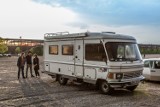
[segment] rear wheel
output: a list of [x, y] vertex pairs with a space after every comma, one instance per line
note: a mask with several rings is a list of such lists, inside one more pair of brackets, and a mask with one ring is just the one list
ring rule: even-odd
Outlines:
[[66, 85], [68, 80], [69, 79], [62, 77], [64, 76], [59, 75], [61, 76], [58, 76], [58, 80], [59, 84], [64, 85]]
[[107, 81], [102, 81], [101, 83], [100, 81], [99, 87], [100, 91], [104, 94], [111, 94], [113, 90], [113, 88], [111, 88]]
[[139, 85], [134, 85], [136, 86], [129, 86], [125, 88], [130, 91], [134, 91], [137, 87]]

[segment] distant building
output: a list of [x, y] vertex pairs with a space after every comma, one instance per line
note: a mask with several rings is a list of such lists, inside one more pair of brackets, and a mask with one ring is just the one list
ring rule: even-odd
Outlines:
[[44, 41], [39, 39], [25, 39], [19, 38], [21, 39], [9, 38], [3, 38], [3, 43], [7, 45], [8, 47], [8, 53], [15, 54], [15, 51], [16, 47], [20, 47], [23, 52], [28, 50], [33, 47], [39, 46], [43, 46]]
[[8, 46], [32, 46], [43, 45], [43, 40], [33, 39], [19, 39], [7, 38], [3, 38], [4, 40], [4, 44], [6, 44]]
[[[20, 37], [19, 39], [11, 38], [3, 38], [4, 41], [2, 42], [8, 46], [8, 53], [15, 54], [16, 54], [15, 51], [16, 47], [20, 47], [23, 52], [24, 52], [32, 48], [32, 47], [43, 46], [44, 42], [44, 40], [38, 39], [23, 39]], [[142, 53], [148, 53], [147, 49], [148, 50], [152, 50], [157, 51], [158, 54], [160, 51], [160, 45], [158, 44], [138, 44], [140, 49]]]

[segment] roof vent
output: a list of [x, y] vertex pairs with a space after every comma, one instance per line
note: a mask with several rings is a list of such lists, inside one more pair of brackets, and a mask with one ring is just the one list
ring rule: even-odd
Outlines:
[[108, 32], [101, 32], [104, 33], [116, 34], [116, 32], [110, 32], [106, 31]]

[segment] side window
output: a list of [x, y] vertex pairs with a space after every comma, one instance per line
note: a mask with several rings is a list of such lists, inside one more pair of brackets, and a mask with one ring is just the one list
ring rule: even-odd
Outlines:
[[154, 62], [155, 66], [156, 69], [160, 69], [160, 61], [156, 61]]
[[144, 67], [149, 67], [149, 61], [145, 61], [144, 63]]
[[73, 55], [73, 45], [62, 45], [62, 55]]
[[86, 60], [97, 61], [106, 61], [107, 60], [104, 48], [102, 44], [86, 44], [85, 47], [85, 58]]
[[50, 45], [49, 48], [49, 54], [58, 55], [58, 45]]

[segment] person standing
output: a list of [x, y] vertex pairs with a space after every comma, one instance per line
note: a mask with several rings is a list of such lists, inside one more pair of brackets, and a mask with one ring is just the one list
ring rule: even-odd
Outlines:
[[25, 60], [24, 53], [21, 53], [21, 55], [18, 59], [17, 61], [18, 73], [18, 80], [20, 77], [20, 73], [22, 70], [22, 77], [25, 78], [24, 73]]
[[26, 70], [26, 78], [28, 78], [28, 70], [30, 67], [30, 71], [31, 77], [34, 77], [32, 71], [32, 55], [30, 51], [29, 51], [26, 57], [26, 61], [27, 65]]
[[34, 68], [34, 69], [36, 77], [40, 76], [39, 71], [38, 72], [39, 68], [39, 59], [36, 53], [34, 56], [33, 62]]

